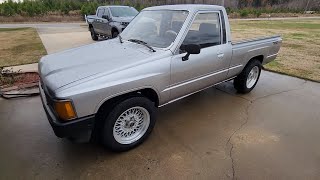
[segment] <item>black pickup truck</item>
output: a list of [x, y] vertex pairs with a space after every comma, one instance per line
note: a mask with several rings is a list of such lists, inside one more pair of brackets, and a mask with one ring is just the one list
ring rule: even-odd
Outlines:
[[138, 13], [138, 12], [134, 7], [124, 6], [99, 6], [96, 11], [96, 15], [92, 15], [86, 16], [86, 22], [87, 22], [89, 26], [89, 30], [91, 34], [92, 39], [96, 41], [100, 35], [102, 37], [114, 38], [118, 36], [118, 34], [122, 32], [130, 22]]

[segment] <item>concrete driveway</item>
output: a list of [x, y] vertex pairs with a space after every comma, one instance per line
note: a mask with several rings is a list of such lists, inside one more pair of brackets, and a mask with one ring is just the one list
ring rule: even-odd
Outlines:
[[[209, 89], [159, 109], [159, 116], [154, 131], [148, 140], [137, 148], [128, 152], [118, 154], [107, 151], [100, 146], [91, 144], [74, 144], [66, 140], [56, 138], [45, 116], [39, 97], [11, 100], [0, 99], [0, 179], [150, 179], [318, 179], [320, 174], [320, 144], [318, 143], [320, 122], [320, 84], [264, 71], [257, 86], [254, 91], [247, 95], [240, 95], [235, 93], [231, 81]], [[82, 44], [91, 43], [89, 33], [78, 28], [75, 32], [53, 31], [46, 29], [38, 30], [48, 52], [55, 52], [64, 48]], [[74, 37], [78, 43], [74, 43], [70, 37]]]

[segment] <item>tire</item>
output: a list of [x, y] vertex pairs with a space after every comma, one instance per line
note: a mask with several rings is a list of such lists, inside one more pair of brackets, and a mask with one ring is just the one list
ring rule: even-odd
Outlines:
[[[104, 125], [101, 132], [102, 142], [105, 147], [112, 151], [120, 152], [129, 150], [137, 146], [146, 140], [146, 139], [150, 134], [155, 124], [155, 108], [154, 103], [147, 98], [142, 96], [135, 96], [127, 99], [121, 102], [114, 107], [110, 112], [111, 113], [106, 112], [107, 116], [101, 116], [104, 117]], [[139, 121], [139, 117], [141, 118]]]
[[98, 37], [96, 33], [95, 32], [93, 27], [90, 27], [90, 31], [92, 40], [97, 41], [98, 39]]
[[117, 31], [113, 31], [112, 34], [112, 38], [116, 38], [119, 34], [119, 32]]
[[234, 87], [237, 91], [238, 92], [243, 94], [248, 93], [253, 90], [257, 83], [259, 79], [261, 72], [262, 66], [260, 61], [256, 60], [252, 60], [247, 64], [243, 70], [234, 80]]

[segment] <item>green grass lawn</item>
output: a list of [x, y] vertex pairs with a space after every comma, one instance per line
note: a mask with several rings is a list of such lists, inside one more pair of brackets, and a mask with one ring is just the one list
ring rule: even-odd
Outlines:
[[0, 67], [4, 67], [18, 65], [33, 63], [38, 62], [42, 56], [47, 54], [45, 49], [40, 39], [36, 30], [32, 28], [2, 28], [0, 31]]
[[278, 34], [282, 36], [283, 42], [278, 58], [274, 61], [264, 66], [266, 69], [290, 75], [304, 78], [320, 82], [320, 19], [298, 19], [296, 20], [282, 20], [260, 21], [236, 21], [238, 20], [231, 21], [231, 29], [234, 42], [235, 41], [242, 39], [266, 36]]

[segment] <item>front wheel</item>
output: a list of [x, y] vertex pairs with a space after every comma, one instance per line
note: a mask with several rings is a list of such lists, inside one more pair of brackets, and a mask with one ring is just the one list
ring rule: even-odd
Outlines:
[[112, 31], [112, 38], [116, 38], [119, 34], [119, 32], [118, 31], [114, 31], [113, 33]]
[[260, 61], [256, 60], [252, 60], [252, 61], [248, 63], [241, 73], [234, 79], [234, 88], [240, 93], [244, 93], [242, 94], [249, 93], [255, 87], [259, 79], [261, 72], [262, 66]]
[[102, 132], [102, 143], [109, 149], [113, 151], [126, 151], [131, 149], [137, 146], [143, 142], [150, 134], [155, 124], [155, 108], [154, 103], [147, 98], [138, 96], [139, 97], [132, 97], [121, 102], [113, 108], [105, 120], [105, 123]]

